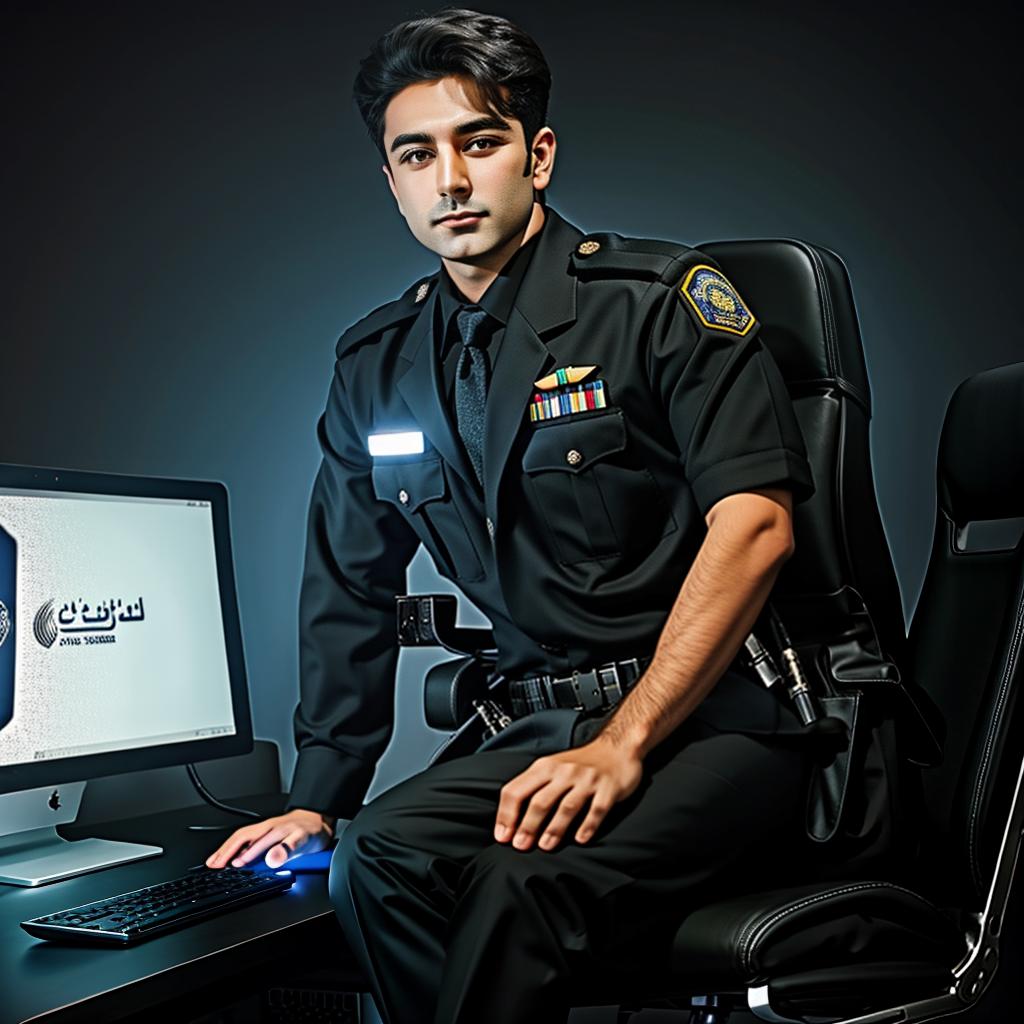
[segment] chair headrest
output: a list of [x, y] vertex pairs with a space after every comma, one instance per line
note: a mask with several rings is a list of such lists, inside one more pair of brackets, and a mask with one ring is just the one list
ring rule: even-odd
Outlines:
[[948, 406], [940, 439], [938, 459], [938, 498], [940, 506], [957, 525], [973, 521], [1015, 518], [1024, 515], [1024, 361], [989, 369], [968, 377], [955, 390]]

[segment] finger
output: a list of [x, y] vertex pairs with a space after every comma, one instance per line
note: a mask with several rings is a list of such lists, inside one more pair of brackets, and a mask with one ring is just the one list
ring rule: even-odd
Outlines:
[[288, 828], [279, 826], [272, 829], [250, 845], [248, 849], [236, 855], [231, 861], [232, 866], [237, 867], [245, 866], [260, 857], [265, 851], [278, 842], [287, 834]]
[[586, 790], [581, 790], [577, 787], [563, 797], [539, 839], [538, 845], [541, 849], [550, 850], [558, 846], [573, 821], [578, 819], [593, 798], [594, 793]]
[[220, 867], [227, 863], [236, 852], [246, 846], [265, 832], [265, 825], [261, 824], [260, 826], [247, 826], [234, 832], [207, 860], [207, 865], [211, 867]]
[[555, 806], [573, 790], [572, 782], [557, 782], [553, 780], [532, 796], [526, 806], [513, 840], [513, 846], [522, 850], [529, 849]]
[[298, 853], [305, 844], [304, 840], [308, 839], [308, 834], [300, 830], [290, 832], [281, 842], [271, 848], [267, 853], [265, 859], [268, 866], [276, 868], [281, 866]]
[[615, 802], [611, 797], [610, 792], [606, 787], [601, 787], [592, 800], [586, 817], [577, 831], [575, 836], [576, 842], [585, 843], [593, 836]]
[[543, 768], [537, 769], [538, 762], [534, 762], [527, 770], [511, 780], [502, 787], [495, 822], [494, 836], [497, 841], [504, 842], [512, 837], [520, 816], [522, 803], [550, 781], [550, 774], [546, 773]]

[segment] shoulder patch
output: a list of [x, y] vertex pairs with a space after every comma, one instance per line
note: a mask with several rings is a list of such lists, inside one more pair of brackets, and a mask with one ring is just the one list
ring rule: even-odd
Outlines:
[[699, 263], [688, 270], [679, 288], [680, 294], [693, 309], [704, 326], [744, 336], [748, 333], [755, 322], [753, 314], [744, 303], [735, 289], [719, 270], [707, 264]]
[[336, 347], [336, 356], [340, 356], [361, 341], [382, 330], [418, 315], [438, 276], [437, 272], [416, 281], [398, 298], [379, 306], [348, 327], [339, 340]]
[[676, 261], [692, 250], [682, 243], [656, 239], [627, 237], [613, 232], [598, 232], [588, 234], [578, 242], [569, 255], [576, 274], [582, 279], [597, 277], [637, 277], [652, 280], [661, 278]]

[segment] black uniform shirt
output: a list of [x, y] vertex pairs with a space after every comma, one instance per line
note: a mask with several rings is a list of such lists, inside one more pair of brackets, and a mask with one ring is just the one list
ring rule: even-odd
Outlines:
[[[798, 503], [815, 491], [804, 442], [783, 377], [760, 337], [760, 323], [711, 257], [682, 243], [581, 231], [548, 205], [544, 225], [485, 292], [480, 305], [507, 318], [491, 377], [485, 418], [483, 495], [450, 416], [435, 327], [447, 324], [464, 297], [446, 296], [437, 272], [414, 282], [403, 295], [355, 322], [339, 339], [327, 406], [316, 427], [323, 457], [311, 498], [299, 614], [301, 700], [294, 717], [299, 754], [289, 804], [349, 817], [357, 810], [392, 731], [397, 648], [394, 597], [406, 590], [406, 568], [421, 543], [437, 565], [491, 621], [499, 654], [498, 671], [511, 678], [538, 672], [564, 672], [652, 651], [707, 531], [705, 516], [726, 495], [772, 486], [788, 487]], [[539, 421], [531, 413], [534, 396], [557, 368], [596, 367], [588, 379], [605, 382], [607, 405]], [[743, 683], [744, 693], [713, 689], [714, 724], [737, 731], [768, 732], [778, 729], [780, 703], [765, 690]], [[411, 431], [422, 435], [424, 445], [396, 455], [371, 454], [371, 436]]]

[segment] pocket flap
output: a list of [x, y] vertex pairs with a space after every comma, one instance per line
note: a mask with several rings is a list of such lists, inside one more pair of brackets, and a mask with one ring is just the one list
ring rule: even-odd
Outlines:
[[586, 469], [597, 460], [624, 449], [626, 444], [625, 424], [620, 408], [594, 416], [568, 416], [563, 421], [533, 428], [533, 433], [523, 455], [523, 467], [527, 474], [543, 470], [560, 470], [578, 473]]
[[423, 503], [444, 498], [446, 494], [446, 482], [441, 461], [435, 458], [421, 461], [388, 463], [383, 461], [375, 462], [371, 470], [374, 492], [378, 498], [391, 502], [408, 511], [416, 511]]

